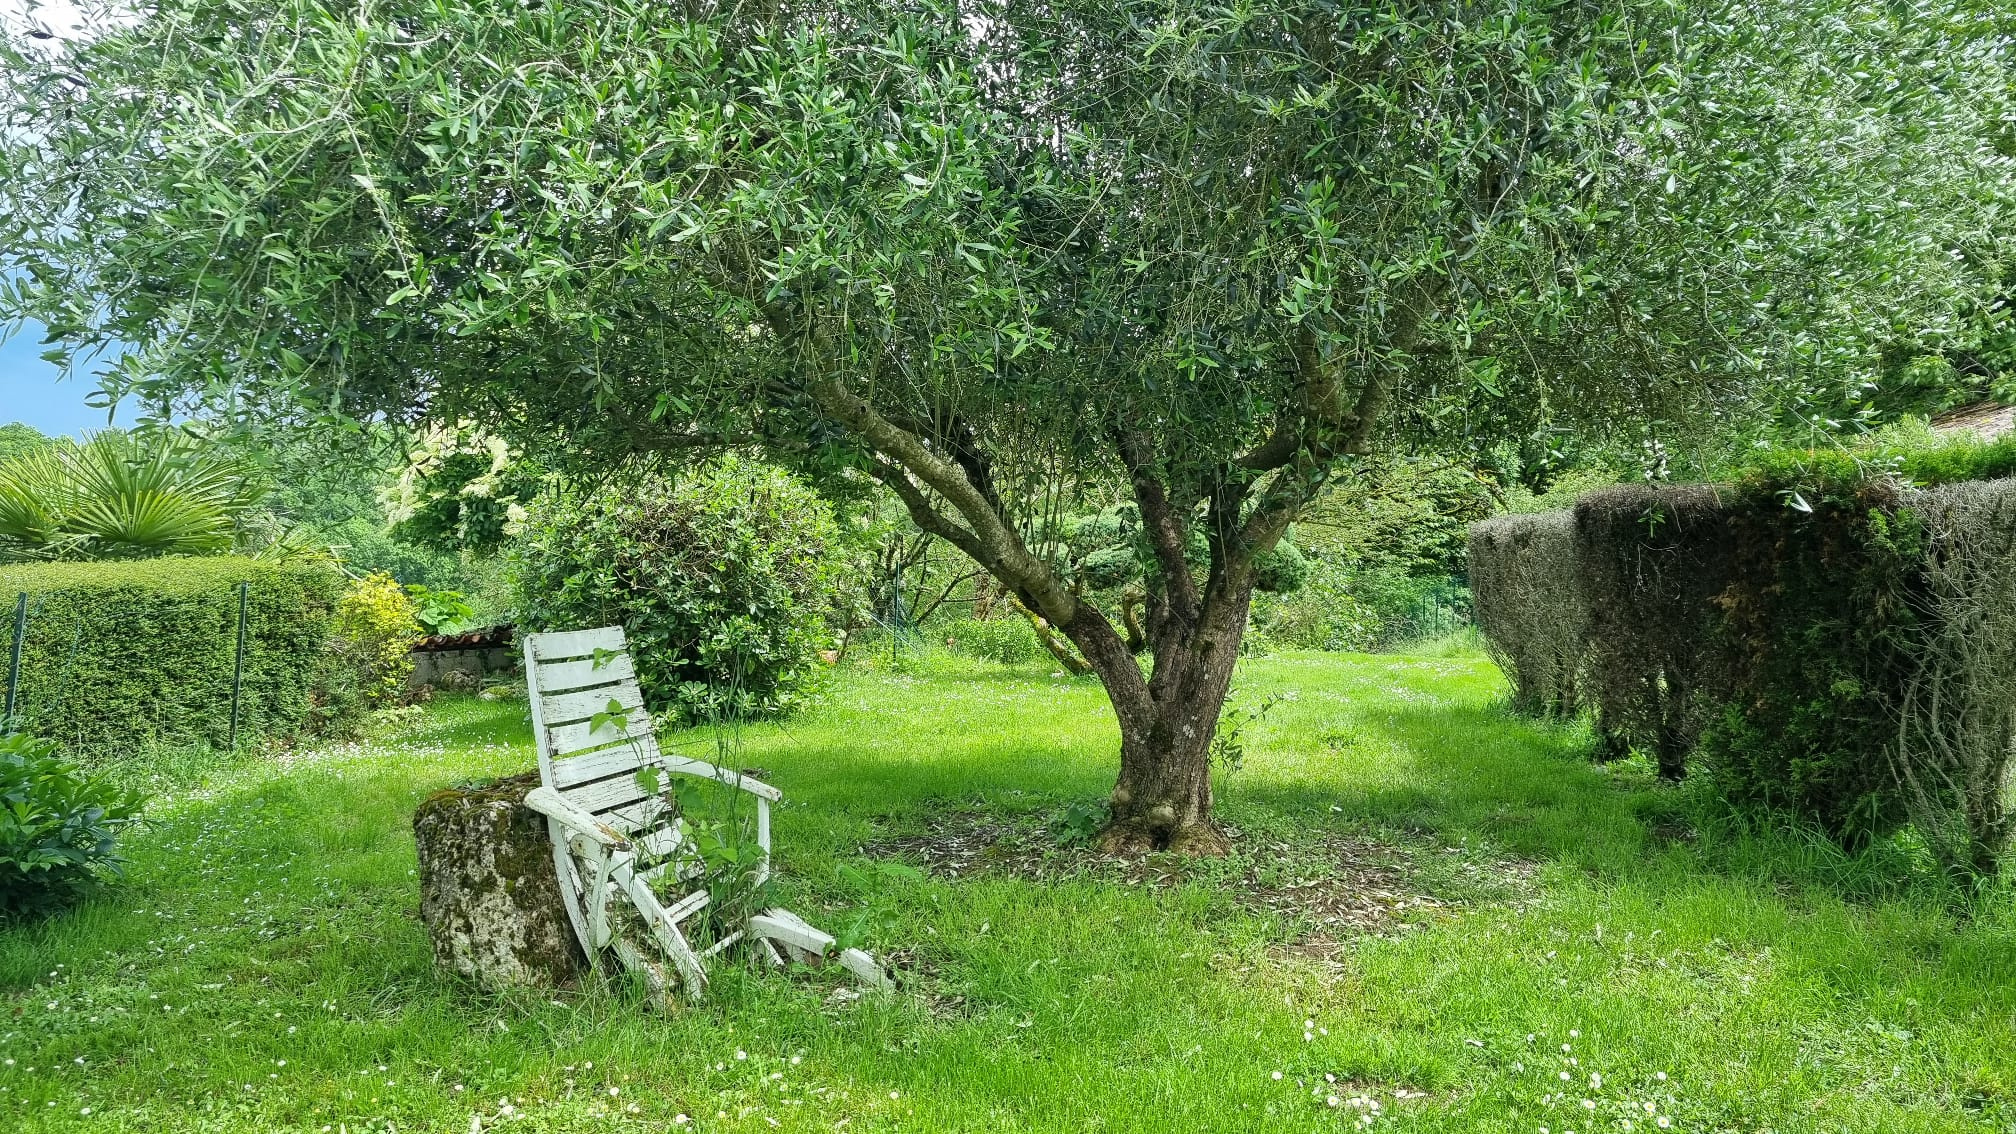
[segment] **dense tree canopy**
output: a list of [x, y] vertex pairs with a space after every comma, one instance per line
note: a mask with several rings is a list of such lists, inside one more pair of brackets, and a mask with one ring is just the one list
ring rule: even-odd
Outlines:
[[[558, 460], [604, 465], [639, 449], [754, 445], [820, 475], [870, 474], [902, 497], [917, 523], [965, 551], [1079, 646], [1112, 694], [1124, 741], [1111, 844], [1210, 847], [1208, 749], [1262, 556], [1338, 469], [1379, 447], [1477, 448], [1507, 436], [1615, 420], [1681, 424], [1834, 394], [1863, 380], [1878, 351], [1955, 334], [1990, 297], [2010, 184], [2007, 33], [1968, 3], [1847, 0], [1337, 3], [1333, 0], [927, 0], [728, 5], [551, 0], [530, 3], [163, 0], [134, 22], [62, 51], [9, 48], [0, 217], [1, 311], [44, 319], [62, 345], [127, 344], [106, 382], [154, 401], [277, 412], [474, 420]], [[1144, 677], [1109, 618], [1024, 543], [1030, 520], [1088, 477], [1130, 486], [1159, 569], [1146, 610], [1154, 670]], [[1184, 555], [1195, 532], [1208, 544], [1202, 570]]]
[[0, 462], [18, 455], [42, 449], [51, 444], [51, 439], [32, 427], [20, 422], [0, 425]]

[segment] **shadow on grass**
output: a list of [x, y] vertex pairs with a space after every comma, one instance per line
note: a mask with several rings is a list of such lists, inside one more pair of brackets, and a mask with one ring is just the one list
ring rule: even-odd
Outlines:
[[1942, 876], [1908, 831], [1860, 850], [1845, 849], [1817, 830], [1786, 818], [1733, 812], [1700, 774], [1678, 785], [1661, 781], [1644, 759], [1597, 765], [1587, 758], [1587, 739], [1576, 725], [1537, 721], [1515, 715], [1501, 701], [1489, 704], [1402, 709], [1389, 714], [1385, 735], [1404, 749], [1413, 763], [1405, 787], [1364, 792], [1360, 801], [1364, 819], [1433, 830], [1445, 838], [1477, 838], [1521, 856], [1560, 862], [1612, 881], [1680, 875], [1729, 878], [1860, 901], [1909, 898], [1951, 907], [2006, 899], [2006, 889], [1993, 894], [1963, 893]]
[[[1618, 870], [1642, 856], [1647, 842], [1646, 813], [1673, 790], [1629, 771], [1595, 766], [1582, 757], [1573, 729], [1518, 719], [1497, 706], [1460, 704], [1391, 710], [1379, 723], [1359, 719], [1313, 740], [1323, 746], [1314, 760], [1337, 767], [1336, 777], [1303, 776], [1293, 781], [1242, 779], [1237, 772], [1220, 780], [1223, 807], [1273, 825], [1306, 821], [1360, 823], [1434, 834], [1448, 842], [1473, 841], [1522, 857], [1558, 860], [1601, 872]], [[1365, 769], [1388, 763], [1404, 765], [1404, 774], [1366, 775]]]
[[[1286, 836], [1342, 824], [1392, 828], [1620, 879], [1673, 873], [1731, 877], [1858, 898], [1956, 896], [1902, 840], [1851, 853], [1798, 826], [1731, 816], [1700, 783], [1677, 787], [1659, 782], [1640, 761], [1598, 766], [1588, 761], [1584, 728], [1515, 716], [1500, 698], [1463, 697], [1426, 704], [1386, 700], [1361, 671], [1342, 667], [1350, 709], [1326, 720], [1308, 705], [1272, 749], [1303, 764], [1286, 774], [1220, 773], [1220, 816]], [[1006, 814], [1021, 814], [1071, 801], [1103, 799], [1115, 773], [1113, 725], [1095, 684], [1047, 680], [1031, 666], [990, 670], [959, 666], [908, 674], [854, 673], [827, 710], [798, 720], [728, 726], [728, 765], [762, 768], [788, 795], [780, 823], [843, 854], [882, 816], [907, 825], [946, 805], [983, 801]], [[390, 744], [446, 749], [503, 748], [521, 751], [524, 768], [534, 766], [529, 724], [522, 703], [445, 698]], [[705, 759], [723, 760], [713, 728], [666, 730], [668, 748]], [[869, 712], [845, 705], [864, 693], [889, 700]]]

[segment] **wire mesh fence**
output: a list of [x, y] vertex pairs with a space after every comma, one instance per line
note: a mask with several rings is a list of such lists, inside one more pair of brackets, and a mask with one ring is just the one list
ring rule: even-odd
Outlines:
[[[86, 690], [78, 688], [79, 661], [86, 650], [86, 620], [59, 609], [51, 611], [48, 593], [32, 596], [26, 591], [16, 593], [9, 643], [3, 708], [0, 712], [0, 731], [9, 734], [31, 728], [38, 720], [46, 724], [60, 714], [59, 705]], [[224, 720], [223, 745], [231, 750], [237, 748], [245, 716], [244, 693], [250, 582], [240, 582], [237, 587], [228, 685], [211, 682], [207, 697], [198, 692], [199, 700], [208, 702], [209, 713]], [[24, 675], [24, 659], [28, 654], [32, 633], [56, 648], [50, 655], [62, 659], [55, 667], [42, 667], [39, 672]], [[186, 674], [162, 680], [187, 688]], [[129, 664], [146, 666], [146, 656], [136, 653]]]
[[328, 649], [333, 586], [315, 573], [251, 564], [243, 569], [190, 559], [192, 566], [62, 565], [60, 572], [43, 566], [0, 572], [0, 602], [4, 602], [4, 686], [0, 686], [0, 733], [27, 732], [50, 739], [76, 754], [114, 754], [158, 742], [235, 749], [258, 738], [292, 738], [329, 722], [350, 699]]

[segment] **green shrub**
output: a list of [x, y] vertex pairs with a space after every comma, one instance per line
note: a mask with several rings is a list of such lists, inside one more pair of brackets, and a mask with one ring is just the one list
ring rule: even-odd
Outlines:
[[488, 436], [465, 424], [430, 428], [410, 453], [393, 497], [394, 537], [414, 545], [451, 553], [466, 552], [485, 557], [498, 551], [507, 536], [510, 522], [523, 517], [523, 505], [540, 490], [544, 472], [499, 438]]
[[1262, 593], [1277, 594], [1292, 593], [1306, 584], [1311, 572], [1310, 559], [1293, 543], [1285, 539], [1255, 557], [1256, 590]]
[[114, 851], [117, 833], [137, 821], [142, 802], [136, 794], [119, 791], [104, 780], [90, 777], [56, 754], [54, 743], [21, 734], [0, 738], [0, 920], [40, 912], [71, 902], [97, 879], [117, 875], [122, 862]]
[[23, 565], [0, 568], [0, 601], [27, 591], [30, 614], [23, 652], [19, 712], [25, 727], [74, 753], [123, 752], [140, 743], [225, 745], [229, 730], [240, 582], [249, 583], [240, 735], [287, 739], [322, 728], [343, 727], [354, 706], [333, 705], [328, 700], [330, 619], [344, 578], [329, 564], [265, 562], [241, 557], [169, 558], [133, 561]]
[[1468, 558], [1477, 624], [1484, 629], [1490, 655], [1513, 686], [1513, 708], [1526, 713], [1572, 717], [1584, 708], [1583, 687], [1588, 660], [1590, 611], [1577, 574], [1577, 537], [1574, 513], [1565, 510], [1548, 513], [1503, 515], [1479, 522], [1471, 528]]
[[1733, 476], [1739, 483], [1775, 486], [1801, 492], [1816, 490], [1823, 494], [1830, 488], [1852, 491], [1856, 485], [1888, 475], [1922, 487], [2016, 476], [2016, 434], [1988, 440], [1966, 433], [1951, 435], [1935, 433], [1918, 421], [1889, 427], [1844, 446], [1820, 449], [1776, 447], [1751, 453]]
[[[1571, 511], [1531, 521], [1495, 519], [1473, 528], [1473, 562], [1494, 654], [1518, 655], [1555, 630], [1542, 606], [1569, 600], [1490, 579], [1514, 567], [1543, 579], [1561, 574], [1496, 539], [1530, 524], [1566, 525], [1554, 540], [1574, 544], [1573, 600], [1590, 614], [1581, 630], [1547, 646], [1576, 671], [1581, 703], [1597, 707], [1601, 753], [1651, 752], [1669, 776], [1689, 765], [1705, 774], [1716, 797], [1742, 810], [1787, 816], [1855, 851], [1911, 825], [1917, 843], [1954, 874], [1982, 878], [1998, 871], [2016, 833], [2009, 692], [2016, 679], [2016, 480], [1962, 481], [1920, 491], [1902, 479], [1911, 470], [1929, 479], [2000, 467], [2000, 443], [1963, 442], [1916, 447], [1885, 442], [1891, 456], [1872, 461], [1876, 448], [1760, 453], [1736, 484], [1616, 487], [1585, 495]], [[1524, 684], [1522, 662], [1509, 675]]]
[[1461, 580], [1435, 576], [1418, 576], [1397, 565], [1341, 562], [1329, 556], [1304, 555], [1295, 587], [1284, 593], [1261, 593], [1255, 595], [1253, 629], [1277, 646], [1338, 651], [1365, 651], [1389, 648], [1404, 642], [1443, 634], [1469, 622], [1469, 590]]
[[1047, 655], [1026, 619], [1016, 616], [993, 619], [964, 619], [945, 624], [942, 633], [950, 648], [956, 653], [1004, 664], [1013, 664], [1036, 660]]
[[406, 585], [405, 589], [412, 598], [413, 615], [426, 635], [448, 635], [461, 634], [477, 628], [476, 612], [467, 595], [455, 590], [430, 587], [418, 583]]
[[2016, 478], [1946, 485], [1913, 494], [1909, 505], [1930, 533], [1931, 552], [1925, 559], [1920, 607], [1926, 630], [1916, 652], [1918, 665], [1894, 707], [1898, 728], [1891, 761], [1903, 809], [1934, 858], [1957, 876], [1994, 877], [2016, 831], [2016, 713], [2010, 713], [2010, 691], [2016, 688]]
[[375, 710], [399, 703], [414, 667], [410, 648], [423, 634], [412, 595], [388, 574], [372, 574], [350, 582], [337, 602], [331, 628], [331, 652], [341, 672], [332, 682], [331, 704], [354, 692], [361, 710]]
[[804, 699], [818, 673], [817, 651], [829, 643], [827, 619], [837, 591], [837, 529], [829, 510], [807, 485], [778, 469], [730, 457], [691, 472], [679, 481], [646, 473], [587, 492], [556, 488], [533, 503], [511, 556], [521, 630], [538, 631], [621, 625], [629, 637], [647, 703], [654, 711], [690, 721], [714, 715], [763, 716], [789, 711]]
[[1587, 616], [1588, 657], [1580, 679], [1583, 696], [1596, 707], [1604, 757], [1624, 756], [1634, 749], [1654, 755], [1663, 776], [1678, 779], [1701, 733], [1708, 702], [1726, 666], [1716, 654], [1709, 631], [1716, 598], [1732, 580], [1723, 494], [1708, 486], [1616, 485], [1587, 494], [1574, 507], [1576, 581]]
[[0, 463], [0, 562], [91, 561], [175, 555], [218, 555], [246, 546], [250, 519], [261, 494], [251, 464], [228, 449], [175, 430], [129, 433], [108, 429], [80, 443], [66, 437]]
[[1355, 571], [1331, 558], [1314, 558], [1302, 588], [1282, 596], [1256, 595], [1249, 634], [1264, 637], [1268, 645], [1334, 651], [1363, 651], [1372, 649], [1383, 635], [1384, 622], [1380, 612], [1354, 594]]

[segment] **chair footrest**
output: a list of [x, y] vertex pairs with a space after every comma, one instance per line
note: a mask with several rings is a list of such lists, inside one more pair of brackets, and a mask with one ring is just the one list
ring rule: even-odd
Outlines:
[[896, 986], [884, 968], [866, 951], [856, 948], [849, 948], [841, 952], [836, 960], [866, 987], [882, 990], [893, 990]]
[[779, 943], [793, 950], [817, 957], [824, 957], [836, 942], [831, 936], [811, 926], [788, 910], [774, 908], [749, 918], [749, 931], [759, 936]]

